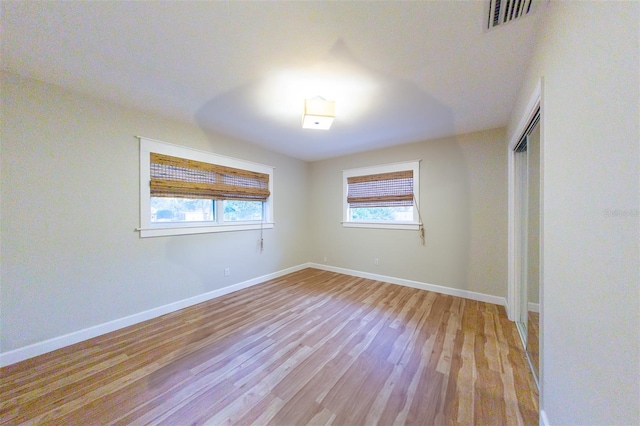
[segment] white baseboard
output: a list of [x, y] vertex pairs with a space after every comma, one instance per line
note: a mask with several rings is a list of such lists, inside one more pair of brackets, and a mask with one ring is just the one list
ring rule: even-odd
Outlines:
[[258, 277], [186, 299], [168, 304], [122, 318], [50, 339], [6, 352], [0, 354], [0, 367], [2, 367], [47, 353], [77, 343], [151, 319], [213, 299], [230, 293], [256, 285], [309, 267], [311, 264], [303, 264]]
[[528, 305], [528, 309], [529, 311], [539, 313], [540, 311], [539, 307], [539, 303], [535, 303], [529, 302]]
[[540, 410], [540, 415], [539, 413], [540, 421], [539, 419], [540, 425], [541, 426], [550, 426], [546, 413], [544, 410]]
[[139, 323], [243, 289], [307, 268], [313, 268], [415, 288], [463, 298], [505, 306], [506, 299], [501, 297], [414, 281], [314, 263], [305, 263], [229, 286], [196, 296], [91, 327], [16, 349], [0, 354], [0, 367], [2, 367], [34, 357]]
[[489, 303], [506, 306], [506, 298], [502, 297], [447, 287], [394, 277], [385, 276], [371, 273], [336, 267], [323, 264], [309, 263], [308, 267], [344, 274], [364, 278], [391, 283], [448, 295]]

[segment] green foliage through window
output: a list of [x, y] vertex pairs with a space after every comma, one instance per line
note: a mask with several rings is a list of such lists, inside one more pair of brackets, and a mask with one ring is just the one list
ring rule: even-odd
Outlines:
[[215, 209], [213, 200], [159, 197], [151, 197], [151, 223], [162, 222], [194, 222], [211, 221], [215, 220]]
[[263, 216], [263, 202], [259, 201], [224, 200], [224, 213], [223, 217], [224, 221], [260, 221]]
[[355, 221], [413, 221], [413, 206], [401, 206], [399, 207], [380, 207], [358, 208], [349, 208], [350, 220]]

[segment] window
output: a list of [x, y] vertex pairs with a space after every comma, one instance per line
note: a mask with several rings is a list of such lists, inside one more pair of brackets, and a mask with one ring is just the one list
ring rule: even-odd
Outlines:
[[420, 226], [419, 211], [415, 206], [419, 206], [419, 161], [383, 165], [347, 170], [343, 171], [343, 226], [352, 227], [389, 228], [418, 230]]
[[273, 168], [263, 165], [169, 144], [140, 137], [140, 175], [141, 237], [153, 237], [157, 236], [273, 228]]
[[225, 222], [244, 221], [258, 221], [262, 220], [263, 214], [264, 203], [257, 201], [227, 200], [223, 200], [223, 205], [224, 215], [223, 219]]
[[172, 222], [176, 222], [181, 223], [186, 222], [215, 221], [215, 202], [210, 199], [179, 198], [177, 197], [157, 197], [151, 196], [151, 223]]

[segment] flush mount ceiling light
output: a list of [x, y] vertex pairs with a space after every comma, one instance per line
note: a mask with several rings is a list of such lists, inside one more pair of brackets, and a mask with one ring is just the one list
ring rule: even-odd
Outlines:
[[302, 127], [308, 129], [319, 129], [326, 130], [330, 128], [335, 116], [334, 101], [329, 101], [319, 97], [304, 100], [304, 112], [303, 116]]

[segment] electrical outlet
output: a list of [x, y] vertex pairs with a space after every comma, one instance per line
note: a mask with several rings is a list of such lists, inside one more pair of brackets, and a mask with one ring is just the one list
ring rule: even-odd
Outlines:
[[379, 260], [378, 258], [374, 258], [374, 265], [379, 265]]
[[231, 275], [230, 270], [230, 268], [225, 268], [224, 271], [224, 276], [229, 276]]
[[327, 263], [325, 262], [327, 262], [327, 258], [325, 255], [323, 258], [323, 262]]

